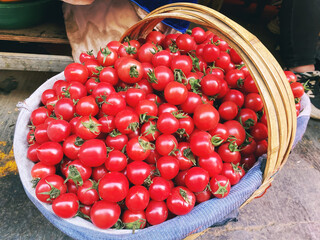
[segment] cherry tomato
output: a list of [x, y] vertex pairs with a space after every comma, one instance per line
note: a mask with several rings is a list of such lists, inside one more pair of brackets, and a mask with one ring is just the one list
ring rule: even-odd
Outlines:
[[106, 169], [112, 172], [112, 171], [116, 171], [119, 172], [123, 170], [124, 170], [127, 165], [127, 158], [125, 154], [118, 150], [114, 150], [109, 153], [105, 163]]
[[37, 147], [36, 150], [37, 156], [39, 160], [45, 164], [50, 165], [55, 165], [59, 163], [62, 160], [63, 156], [63, 151], [62, 147], [59, 143], [55, 142], [46, 142]]
[[158, 170], [159, 170], [161, 177], [162, 177], [168, 180], [172, 179], [178, 174], [179, 170], [179, 164], [178, 160], [174, 157], [170, 156], [164, 156], [160, 158], [157, 161], [156, 165]]
[[163, 66], [170, 67], [172, 59], [172, 57], [169, 51], [165, 50], [163, 50], [154, 54], [152, 58], [152, 65], [155, 67], [159, 66]]
[[101, 201], [97, 201], [92, 207], [90, 213], [90, 218], [93, 224], [99, 228], [103, 229], [107, 229], [111, 227], [116, 223], [119, 218], [121, 213], [121, 209], [117, 203], [105, 201]]
[[67, 187], [64, 183], [64, 179], [61, 176], [53, 174], [54, 175], [49, 175], [41, 179], [38, 183], [35, 190], [36, 197], [41, 201], [46, 203], [50, 203], [60, 195], [67, 192]]
[[145, 227], [146, 225], [146, 216], [144, 211], [132, 211], [128, 209], [123, 212], [121, 219], [122, 223], [124, 224], [126, 229], [133, 229], [133, 230], [137, 229], [141, 229]]
[[[45, 123], [37, 125], [34, 131], [33, 135], [35, 140], [38, 144], [42, 144], [42, 143], [50, 141], [49, 137], [48, 136], [47, 127], [48, 129], [48, 124]], [[55, 119], [54, 121], [56, 121]]]
[[241, 124], [238, 121], [234, 120], [230, 120], [226, 122], [225, 121], [224, 125], [227, 129], [228, 130], [228, 134], [229, 138], [234, 138], [236, 144], [239, 146], [245, 141], [246, 134], [245, 130]]
[[138, 136], [140, 137], [136, 137], [129, 140], [126, 147], [126, 151], [129, 158], [135, 161], [141, 161], [146, 159], [150, 153], [150, 151], [153, 147], [153, 144], [150, 143], [147, 138], [146, 138], [142, 136]]
[[97, 54], [97, 60], [100, 65], [105, 67], [114, 65], [115, 62], [118, 57], [118, 55], [116, 51], [107, 47], [100, 49]]
[[147, 222], [151, 225], [156, 225], [161, 223], [165, 221], [168, 217], [168, 209], [166, 203], [163, 201], [157, 201], [151, 200], [148, 205], [146, 211], [146, 216]]
[[219, 94], [219, 93], [221, 89], [221, 82], [220, 78], [212, 74], [208, 74], [202, 78], [201, 81], [201, 89], [203, 93], [209, 96], [213, 96]]
[[141, 211], [145, 209], [148, 205], [150, 197], [149, 194], [148, 190], [145, 187], [141, 186], [134, 186], [130, 188], [126, 197], [125, 202], [127, 208], [132, 211]]
[[109, 134], [106, 138], [106, 143], [107, 147], [113, 148], [113, 149], [121, 151], [127, 143], [128, 142], [128, 138], [127, 135], [122, 134], [114, 130], [114, 131]]
[[202, 28], [198, 27], [196, 27], [192, 29], [192, 33], [191, 36], [193, 37], [197, 44], [201, 43], [206, 40], [206, 37], [205, 32]]
[[161, 134], [156, 140], [156, 148], [157, 152], [161, 155], [168, 155], [173, 152], [178, 145], [178, 143], [176, 139], [173, 135], [165, 134]]
[[170, 185], [168, 180], [162, 177], [156, 177], [152, 179], [152, 182], [150, 186], [149, 187], [149, 191], [150, 197], [152, 200], [159, 201], [164, 201], [169, 195], [171, 191]]
[[190, 212], [193, 208], [195, 204], [195, 195], [187, 188], [180, 186], [173, 188], [170, 195], [167, 199], [167, 206], [170, 211], [176, 215], [184, 215]]
[[197, 106], [202, 104], [201, 97], [197, 94], [193, 92], [188, 92], [186, 100], [180, 105], [181, 109], [186, 113], [192, 114]]
[[90, 116], [82, 116], [78, 121], [75, 127], [76, 135], [85, 140], [97, 138], [96, 137], [100, 134], [101, 130], [101, 125], [99, 121], [95, 118]]
[[245, 98], [244, 107], [247, 108], [251, 109], [256, 112], [262, 110], [263, 106], [263, 102], [261, 97], [260, 94], [256, 93], [248, 93]]
[[235, 185], [236, 184], [240, 181], [241, 177], [241, 169], [239, 168], [239, 164], [228, 163], [224, 163], [223, 166], [221, 175], [222, 175], [228, 178], [231, 185]]
[[134, 59], [130, 58], [124, 58], [119, 64], [117, 71], [119, 77], [123, 82], [128, 83], [136, 83], [140, 81], [142, 79], [143, 75], [143, 71], [142, 66], [140, 62]]
[[118, 202], [126, 198], [127, 195], [129, 190], [129, 183], [126, 176], [122, 173], [118, 172], [109, 172], [102, 177], [99, 183], [98, 190], [100, 197], [104, 200], [111, 202]]
[[255, 126], [252, 127], [250, 133], [256, 141], [258, 141], [266, 139], [268, 136], [268, 130], [267, 126], [262, 123], [258, 122]]
[[69, 123], [67, 121], [58, 119], [56, 120], [54, 120], [49, 123], [47, 129], [47, 133], [50, 140], [54, 142], [59, 142], [63, 141], [69, 136], [71, 131], [71, 127]]
[[206, 131], [214, 129], [217, 125], [219, 121], [220, 118], [219, 113], [212, 105], [208, 104], [203, 104], [199, 105], [195, 108], [193, 117], [194, 123], [198, 129]]
[[227, 92], [223, 99], [223, 102], [227, 101], [231, 101], [235, 103], [241, 108], [243, 106], [244, 102], [244, 97], [243, 93], [242, 93], [239, 91], [235, 89], [231, 89], [228, 93]]
[[32, 161], [34, 162], [38, 162], [39, 160], [39, 159], [37, 155], [37, 148], [41, 145], [37, 143], [33, 143], [35, 144], [30, 145], [27, 151], [27, 158]]
[[234, 102], [230, 101], [224, 101], [220, 106], [218, 110], [219, 113], [221, 118], [225, 120], [231, 120], [235, 118], [237, 116], [238, 112], [238, 107]]
[[115, 116], [115, 123], [116, 127], [121, 133], [125, 134], [129, 134], [135, 131], [139, 126], [139, 117], [134, 111], [126, 109], [125, 109], [121, 111]]
[[67, 121], [70, 121], [74, 116], [75, 110], [74, 101], [68, 98], [63, 98], [59, 100], [55, 103], [54, 110], [56, 117], [61, 118]]
[[106, 160], [107, 151], [105, 143], [102, 140], [98, 139], [92, 139], [85, 142], [84, 142], [80, 148], [79, 153], [79, 158], [82, 163], [86, 166], [91, 167], [96, 167], [102, 165]]
[[50, 175], [54, 175], [56, 173], [56, 169], [55, 166], [51, 165], [47, 165], [41, 162], [37, 162], [32, 168], [31, 171], [31, 175], [33, 179], [41, 179], [45, 177]]
[[50, 116], [51, 112], [49, 110], [44, 107], [40, 107], [36, 109], [31, 113], [31, 115], [30, 120], [33, 125], [36, 126], [44, 123], [46, 119]]
[[77, 191], [77, 195], [81, 203], [87, 205], [91, 205], [95, 203], [95, 202], [99, 200], [99, 195], [97, 191], [97, 183], [89, 179], [87, 179], [82, 186], [79, 186]]
[[79, 63], [71, 63], [70, 62], [64, 70], [64, 72], [65, 78], [67, 82], [77, 81], [81, 83], [85, 83], [87, 81], [89, 74], [87, 68], [83, 65]]
[[132, 183], [136, 185], [142, 185], [151, 173], [151, 167], [146, 163], [142, 161], [136, 161], [129, 163], [127, 166], [127, 177], [131, 183]]
[[159, 67], [155, 67], [153, 71], [149, 71], [148, 74], [148, 80], [151, 84], [153, 88], [154, 89], [158, 91], [163, 91], [168, 83], [174, 81], [174, 75], [171, 69], [165, 66], [157, 66]]
[[188, 52], [192, 50], [195, 50], [196, 44], [196, 43], [193, 37], [188, 34], [182, 34], [177, 37], [176, 42], [177, 46], [181, 51]]
[[176, 157], [179, 163], [179, 170], [186, 170], [192, 167], [192, 166], [196, 164], [196, 161], [194, 156], [190, 148], [190, 144], [186, 142], [179, 142], [177, 150], [175, 157]]
[[211, 135], [208, 133], [204, 131], [200, 131], [195, 133], [190, 137], [190, 147], [193, 154], [199, 157], [207, 157], [214, 151], [214, 147], [212, 143], [211, 142]]
[[218, 175], [210, 179], [210, 185], [211, 191], [214, 196], [218, 198], [223, 198], [229, 195], [230, 190], [231, 186], [230, 182], [228, 178], [222, 175]]
[[58, 216], [62, 218], [70, 218], [74, 217], [77, 213], [79, 208], [79, 204], [77, 195], [73, 193], [65, 193], [63, 194], [62, 194], [55, 199], [52, 204], [52, 209], [54, 213]]
[[167, 102], [174, 105], [179, 105], [184, 103], [187, 98], [188, 94], [188, 91], [186, 87], [181, 83], [174, 81], [172, 81], [167, 84], [164, 90], [164, 95]]
[[222, 170], [222, 167], [223, 163], [221, 158], [220, 155], [215, 152], [213, 152], [207, 157], [199, 157], [198, 160], [199, 166], [208, 172], [209, 176], [212, 177], [216, 176], [220, 174]]
[[304, 92], [304, 86], [299, 82], [294, 82], [290, 84], [291, 89], [295, 98], [301, 98], [303, 96]]
[[209, 182], [209, 173], [204, 169], [200, 167], [193, 167], [189, 169], [185, 176], [185, 183], [188, 189], [192, 191], [193, 192], [200, 192], [204, 190], [208, 184]]
[[210, 190], [206, 189], [204, 191], [195, 193], [196, 201], [198, 203], [204, 202], [208, 200], [212, 197], [212, 194]]
[[80, 98], [76, 105], [75, 111], [78, 115], [83, 116], [94, 116], [98, 114], [99, 108], [95, 100], [92, 96], [85, 96], [81, 98]]

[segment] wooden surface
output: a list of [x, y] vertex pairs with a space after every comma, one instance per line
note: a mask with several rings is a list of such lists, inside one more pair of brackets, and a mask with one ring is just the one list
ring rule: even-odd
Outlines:
[[18, 53], [14, 53], [0, 52], [0, 70], [17, 70], [32, 71], [55, 72], [59, 72], [63, 71], [68, 64], [73, 62], [73, 58], [70, 56], [48, 55], [46, 54], [34, 54]]
[[39, 42], [44, 43], [65, 44], [69, 44], [69, 42], [65, 30], [64, 25], [60, 23], [52, 22], [48, 22], [50, 23], [45, 23], [34, 27], [22, 29], [10, 30], [0, 30], [0, 40], [18, 41], [23, 42]]

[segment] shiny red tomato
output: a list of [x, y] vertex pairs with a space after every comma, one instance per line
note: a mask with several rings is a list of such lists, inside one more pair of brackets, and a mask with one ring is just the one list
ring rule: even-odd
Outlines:
[[168, 209], [166, 203], [163, 201], [157, 201], [151, 200], [149, 203], [149, 204], [146, 209], [146, 218], [147, 222], [151, 225], [156, 225], [161, 223], [165, 221], [168, 217]]
[[141, 211], [145, 209], [148, 205], [150, 198], [150, 196], [148, 190], [143, 186], [132, 186], [129, 190], [125, 200], [126, 207], [130, 210], [133, 211]]
[[96, 137], [100, 134], [101, 130], [101, 125], [99, 121], [95, 118], [90, 116], [82, 116], [78, 121], [75, 127], [75, 129], [76, 135], [85, 140], [97, 138]]
[[90, 167], [97, 167], [101, 165], [106, 161], [107, 151], [105, 143], [102, 140], [98, 139], [91, 139], [86, 141], [85, 141], [80, 148], [79, 153], [79, 158], [80, 160], [85, 166]]
[[135, 131], [139, 126], [139, 117], [134, 111], [126, 109], [125, 109], [121, 111], [115, 116], [115, 123], [116, 127], [121, 133], [125, 134], [129, 134]]
[[92, 96], [87, 96], [80, 98], [76, 105], [76, 106], [75, 110], [78, 115], [83, 116], [94, 116], [98, 114], [99, 108], [95, 100]]
[[162, 177], [168, 180], [172, 179], [178, 174], [179, 170], [179, 164], [178, 160], [174, 157], [170, 156], [164, 156], [160, 158], [157, 161], [156, 165], [158, 170], [159, 170], [161, 177]]
[[142, 185], [151, 173], [151, 166], [146, 163], [142, 161], [133, 161], [127, 165], [127, 173], [126, 175], [130, 182], [136, 185]]
[[210, 179], [210, 185], [211, 191], [214, 196], [218, 198], [223, 198], [229, 195], [231, 187], [231, 186], [230, 182], [228, 178], [222, 175], [218, 175]]
[[78, 187], [77, 194], [78, 197], [80, 202], [83, 204], [87, 205], [91, 205], [95, 203], [95, 202], [99, 200], [99, 195], [97, 191], [98, 184], [90, 179], [88, 179], [84, 181], [83, 185]]
[[118, 172], [109, 172], [102, 177], [99, 183], [98, 190], [100, 197], [104, 200], [115, 203], [120, 201], [126, 198], [127, 195], [129, 190], [129, 183], [126, 176], [122, 173]]
[[204, 191], [209, 182], [209, 173], [204, 169], [200, 167], [193, 167], [189, 169], [185, 176], [185, 183], [188, 189], [192, 191], [193, 192], [199, 192]]
[[222, 167], [223, 163], [221, 158], [219, 154], [215, 152], [213, 152], [207, 157], [199, 157], [198, 160], [199, 166], [208, 172], [209, 176], [212, 177], [216, 176], [220, 174], [222, 170]]
[[172, 154], [175, 150], [175, 149], [178, 145], [177, 139], [172, 135], [166, 134], [161, 134], [156, 140], [156, 149], [159, 154], [164, 156], [167, 155]]
[[149, 191], [150, 197], [152, 200], [159, 201], [164, 201], [170, 194], [171, 190], [170, 185], [168, 180], [162, 177], [154, 177], [150, 186], [149, 187]]
[[36, 148], [36, 151], [38, 159], [45, 164], [50, 165], [55, 165], [59, 163], [62, 160], [63, 156], [63, 151], [62, 147], [59, 143], [55, 142], [45, 142]]
[[119, 218], [121, 213], [121, 209], [117, 203], [105, 201], [103, 200], [101, 201], [97, 201], [92, 207], [90, 213], [90, 218], [93, 224], [99, 228], [103, 229], [107, 229], [111, 227], [117, 222]]
[[200, 131], [195, 133], [190, 137], [190, 147], [193, 154], [199, 157], [207, 157], [214, 151], [214, 147], [212, 143], [211, 142], [211, 138], [212, 138], [210, 134], [204, 131]]
[[129, 210], [125, 210], [122, 215], [121, 218], [122, 223], [124, 224], [126, 229], [133, 229], [133, 230], [137, 229], [141, 229], [145, 227], [146, 225], [146, 216], [144, 211], [132, 211], [128, 209]]
[[83, 65], [79, 63], [70, 63], [64, 70], [64, 74], [67, 82], [77, 81], [81, 83], [85, 83], [87, 80], [89, 76], [89, 74], [87, 68]]
[[130, 58], [124, 58], [119, 64], [117, 71], [119, 77], [123, 82], [128, 83], [136, 83], [140, 81], [142, 79], [143, 75], [143, 71], [142, 66], [140, 62], [134, 59]]
[[150, 143], [148, 139], [142, 136], [138, 136], [140, 137], [136, 137], [129, 140], [126, 147], [126, 152], [129, 158], [135, 161], [142, 161], [146, 159], [150, 153], [150, 150], [155, 147], [152, 146], [154, 145]]
[[70, 218], [74, 217], [77, 213], [79, 208], [79, 204], [77, 195], [73, 193], [65, 193], [63, 194], [62, 194], [55, 199], [52, 204], [52, 209], [54, 213], [58, 216], [62, 218]]
[[164, 90], [164, 96], [167, 102], [174, 105], [178, 105], [183, 104], [186, 100], [188, 95], [188, 91], [186, 87], [181, 83], [174, 81], [172, 81], [167, 84]]
[[173, 188], [170, 195], [167, 199], [167, 206], [170, 211], [176, 215], [184, 215], [190, 212], [193, 208], [195, 204], [195, 195], [187, 188], [180, 186]]
[[38, 183], [35, 190], [36, 197], [41, 201], [46, 203], [50, 203], [60, 195], [66, 192], [67, 191], [67, 187], [64, 182], [64, 180], [61, 176], [57, 175], [53, 174], [55, 175], [49, 175], [41, 179]]
[[39, 180], [45, 177], [50, 175], [54, 175], [56, 172], [56, 167], [52, 165], [47, 165], [41, 162], [38, 162], [32, 167], [31, 171], [31, 175], [33, 179], [37, 179]]
[[202, 130], [206, 131], [214, 129], [217, 125], [220, 119], [219, 113], [212, 105], [208, 104], [203, 104], [199, 105], [195, 108], [193, 118], [195, 126], [199, 129]]
[[231, 120], [235, 118], [237, 116], [238, 112], [238, 107], [234, 102], [230, 101], [224, 101], [219, 107], [218, 111], [220, 115], [221, 118], [225, 120]]
[[63, 98], [59, 100], [56, 103], [54, 107], [54, 111], [57, 118], [59, 118], [69, 121], [74, 117], [75, 110], [74, 101], [68, 98]]

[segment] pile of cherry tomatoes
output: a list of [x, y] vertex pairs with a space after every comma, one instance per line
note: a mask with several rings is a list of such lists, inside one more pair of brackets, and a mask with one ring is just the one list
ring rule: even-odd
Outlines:
[[[81, 216], [103, 230], [112, 227], [137, 229], [159, 224], [172, 217], [189, 213], [195, 205], [213, 198], [224, 198], [229, 194], [231, 186], [236, 184], [254, 164], [259, 156], [267, 152], [268, 139], [267, 119], [263, 109], [263, 102], [253, 79], [238, 54], [223, 40], [209, 31], [196, 27], [188, 33], [165, 35], [157, 31], [150, 32], [145, 39], [128, 40], [123, 43], [111, 41], [95, 55], [90, 52], [83, 52], [79, 59], [81, 63], [71, 63], [64, 70], [65, 80], [57, 80], [51, 89], [44, 90], [41, 97], [41, 106], [33, 111], [30, 118], [30, 131], [27, 138], [29, 145], [27, 157], [35, 163], [31, 172], [37, 198], [41, 201], [52, 205], [53, 212], [60, 217], [67, 218]], [[286, 72], [289, 81], [296, 82], [294, 73]], [[294, 97], [300, 98], [299, 94]]]

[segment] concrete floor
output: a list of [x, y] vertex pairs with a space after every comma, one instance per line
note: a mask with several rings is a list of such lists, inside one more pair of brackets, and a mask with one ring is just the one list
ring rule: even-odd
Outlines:
[[[200, 240], [217, 239], [221, 240], [228, 239], [244, 240], [249, 239], [269, 239], [273, 240], [292, 239], [320, 239], [320, 208], [319, 204], [320, 194], [320, 121], [310, 120], [307, 130], [303, 139], [292, 152], [288, 161], [284, 167], [275, 178], [271, 187], [262, 198], [256, 199], [240, 210], [238, 221], [229, 223], [225, 226], [213, 228], [196, 239]], [[27, 98], [39, 85], [55, 73], [0, 71], [0, 85], [9, 84], [13, 89], [17, 84], [17, 88], [10, 93], [6, 93], [0, 89], [0, 125], [1, 129], [0, 136], [0, 239], [71, 239], [56, 228], [42, 216], [27, 197], [23, 189], [14, 164], [14, 157], [12, 153], [12, 144], [15, 122], [19, 113], [15, 106], [17, 102]], [[266, 31], [265, 24], [274, 12], [272, 8], [267, 16], [261, 16], [257, 22], [252, 14], [253, 9], [244, 11], [239, 15], [233, 8], [221, 9], [235, 18], [232, 18], [239, 22], [251, 31], [279, 58], [278, 54], [275, 50], [277, 37]]]

